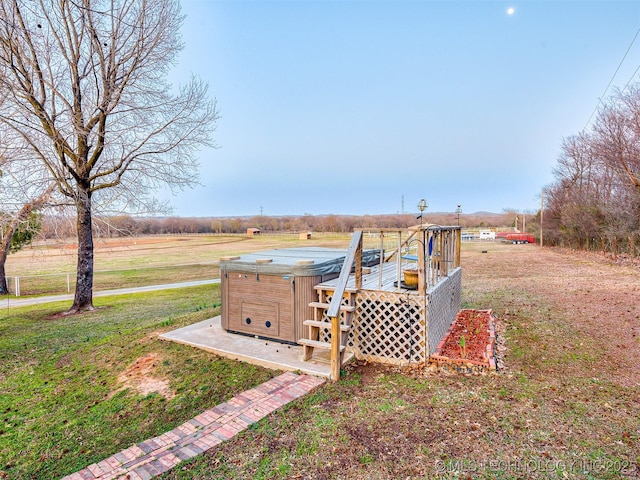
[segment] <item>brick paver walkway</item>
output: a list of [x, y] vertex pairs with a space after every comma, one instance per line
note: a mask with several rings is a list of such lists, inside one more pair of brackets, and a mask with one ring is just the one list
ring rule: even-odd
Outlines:
[[134, 480], [146, 480], [163, 473], [174, 467], [182, 461], [187, 460], [229, 439], [249, 426], [290, 402], [308, 393], [326, 381], [316, 377], [287, 372], [254, 388], [237, 395], [228, 401], [204, 412], [163, 435], [139, 443], [71, 475], [66, 476], [61, 480], [103, 480], [120, 478]]

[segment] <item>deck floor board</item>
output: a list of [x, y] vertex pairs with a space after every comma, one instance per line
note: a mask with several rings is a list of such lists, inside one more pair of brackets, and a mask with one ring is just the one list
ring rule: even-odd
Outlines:
[[[380, 265], [370, 266], [371, 272], [363, 275], [362, 282], [362, 290], [392, 292], [405, 293], [411, 295], [416, 295], [419, 293], [414, 289], [399, 288], [396, 286], [397, 276], [397, 262], [385, 262], [382, 268], [382, 284], [380, 284]], [[336, 278], [317, 285], [315, 289], [331, 290], [335, 289], [339, 278]], [[347, 284], [346, 291], [355, 291], [355, 275], [351, 274]], [[404, 269], [412, 264], [411, 263], [402, 263]]]

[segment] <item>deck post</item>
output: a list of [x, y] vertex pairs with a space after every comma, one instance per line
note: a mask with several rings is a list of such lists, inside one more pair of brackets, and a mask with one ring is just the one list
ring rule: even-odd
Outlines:
[[419, 243], [418, 252], [418, 291], [424, 294], [426, 285], [425, 262], [425, 250], [427, 249], [426, 236], [426, 230], [422, 229], [420, 231], [422, 237]]
[[447, 276], [448, 272], [447, 273], [446, 253], [447, 255], [446, 248], [446, 233], [441, 230], [440, 233], [439, 244], [440, 242], [440, 250], [439, 252], [440, 256], [439, 260], [440, 268], [440, 276]]
[[363, 245], [361, 236], [358, 245], [356, 249], [355, 258], [355, 288], [358, 289], [362, 288], [362, 278], [363, 274], [362, 269]]
[[452, 261], [452, 256], [450, 246], [451, 248], [451, 236], [449, 231], [445, 231], [447, 232], [443, 232], [443, 240], [442, 238], [443, 252], [442, 256], [443, 260], [443, 276], [448, 276], [449, 266], [449, 262]]
[[455, 268], [459, 267], [461, 264], [461, 229], [456, 230], [456, 238], [455, 259], [455, 265], [454, 263]]
[[402, 270], [402, 256], [401, 252], [402, 246], [402, 232], [400, 229], [398, 232], [398, 245], [396, 257], [397, 261], [396, 262], [396, 284], [397, 286], [396, 291], [400, 291], [401, 289], [402, 275], [403, 277]]
[[380, 255], [379, 268], [380, 266], [379, 273], [379, 289], [382, 289], [383, 280], [383, 276], [382, 274], [383, 270], [384, 256], [384, 231], [381, 230], [379, 234], [380, 236]]
[[336, 381], [340, 379], [341, 357], [340, 348], [341, 344], [340, 340], [341, 336], [340, 327], [340, 315], [331, 318], [331, 352], [330, 356], [331, 360], [330, 367], [330, 378], [332, 381]]

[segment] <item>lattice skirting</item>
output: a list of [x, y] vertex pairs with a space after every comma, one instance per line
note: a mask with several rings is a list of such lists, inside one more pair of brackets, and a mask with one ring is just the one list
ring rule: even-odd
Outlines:
[[[353, 353], [357, 359], [386, 364], [403, 365], [415, 362], [425, 362], [435, 350], [430, 344], [437, 345], [448, 328], [460, 307], [461, 273], [460, 269], [456, 269], [450, 276], [444, 279], [425, 296], [412, 295], [381, 291], [361, 290], [355, 295], [356, 309], [347, 344], [347, 350]], [[330, 333], [326, 331], [320, 340], [330, 342]], [[331, 302], [331, 296], [327, 293], [326, 301]], [[343, 304], [347, 304], [349, 299], [343, 298]], [[324, 321], [329, 321], [325, 311]]]
[[360, 291], [356, 297], [356, 313], [348, 344], [348, 349], [353, 352], [358, 359], [389, 364], [404, 364], [426, 360], [426, 334], [425, 301], [424, 297], [413, 295], [405, 295], [386, 292]]
[[428, 331], [429, 353], [434, 354], [442, 338], [446, 335], [461, 306], [462, 271], [459, 266], [434, 287], [428, 291], [428, 299], [429, 297], [427, 316], [429, 320], [428, 325]]
[[[347, 343], [347, 350], [353, 353], [357, 359], [387, 364], [405, 365], [411, 362], [426, 361], [428, 357], [426, 349], [426, 334], [425, 301], [424, 297], [388, 292], [360, 290], [356, 295], [356, 310], [351, 331]], [[330, 342], [330, 335], [327, 330], [321, 340]], [[324, 321], [330, 321], [325, 312]], [[330, 302], [331, 298], [328, 294], [326, 302]], [[343, 299], [343, 304], [347, 304], [347, 299]]]

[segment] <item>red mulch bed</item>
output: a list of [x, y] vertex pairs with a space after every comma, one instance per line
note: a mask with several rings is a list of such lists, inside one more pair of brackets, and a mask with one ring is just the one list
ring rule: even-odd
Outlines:
[[477, 310], [465, 309], [458, 313], [448, 332], [439, 344], [435, 354], [429, 359], [440, 366], [451, 366], [454, 370], [472, 373], [484, 370], [496, 370], [496, 365], [494, 352], [495, 344], [495, 333], [494, 318], [491, 310]]

